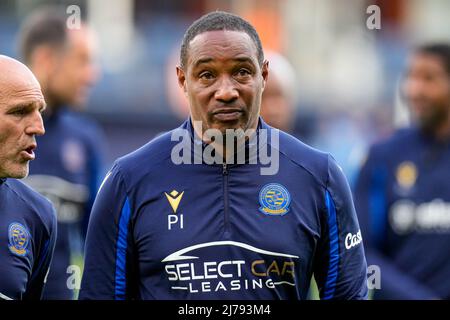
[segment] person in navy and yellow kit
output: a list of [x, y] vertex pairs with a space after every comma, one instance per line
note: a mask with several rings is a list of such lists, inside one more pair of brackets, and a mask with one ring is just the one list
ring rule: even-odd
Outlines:
[[39, 194], [18, 180], [27, 176], [29, 162], [35, 158], [34, 152], [37, 146], [35, 137], [45, 133], [41, 113], [45, 107], [45, 102], [39, 84], [34, 76], [28, 68], [14, 59], [0, 55], [0, 276], [0, 300], [37, 300], [41, 298], [45, 283], [46, 276], [49, 270], [56, 239], [56, 214], [50, 202]]
[[368, 264], [379, 266], [381, 273], [381, 288], [374, 291], [374, 299], [450, 299], [450, 202], [450, 45], [445, 43], [437, 43], [418, 47], [413, 52], [409, 60], [402, 86], [402, 93], [411, 111], [413, 122], [412, 127], [400, 129], [388, 139], [372, 146], [367, 159], [359, 174], [355, 191], [355, 203], [363, 231], [367, 253]]
[[[366, 262], [356, 214], [348, 184], [342, 172], [332, 157], [308, 146], [291, 136], [267, 125], [259, 116], [262, 94], [269, 72], [259, 37], [251, 25], [238, 16], [218, 11], [204, 16], [191, 25], [184, 36], [177, 73], [180, 86], [189, 100], [191, 116], [180, 127], [158, 137], [136, 151], [117, 160], [105, 179], [96, 198], [90, 218], [85, 251], [86, 259], [79, 299], [306, 299], [312, 274], [318, 282], [321, 299], [367, 299]], [[240, 151], [233, 153], [227, 147], [230, 131], [235, 132], [254, 132], [246, 139], [231, 140]], [[270, 148], [274, 167], [265, 168], [262, 159]], [[228, 140], [223, 144], [204, 135], [208, 131]], [[217, 162], [200, 156], [209, 152], [218, 156]], [[177, 156], [177, 147], [184, 146], [182, 162]], [[263, 137], [272, 137], [270, 144]]]

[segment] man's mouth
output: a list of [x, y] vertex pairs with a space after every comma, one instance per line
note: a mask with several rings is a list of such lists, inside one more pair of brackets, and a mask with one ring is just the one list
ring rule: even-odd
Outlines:
[[20, 154], [23, 155], [21, 156], [27, 160], [33, 160], [35, 159], [35, 155], [34, 151], [36, 148], [37, 147], [36, 144], [32, 144], [26, 148], [22, 150]]
[[239, 119], [242, 115], [243, 113], [242, 109], [238, 108], [219, 108], [221, 109], [214, 110], [212, 114], [215, 119], [223, 122], [224, 121], [235, 121]]
[[409, 100], [409, 104], [416, 110], [422, 112], [426, 109], [428, 109], [429, 103], [427, 99], [419, 98], [415, 98], [417, 99], [411, 99]]

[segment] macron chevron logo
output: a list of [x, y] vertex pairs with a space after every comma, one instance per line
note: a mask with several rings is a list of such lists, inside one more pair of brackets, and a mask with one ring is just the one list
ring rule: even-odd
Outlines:
[[180, 193], [178, 191], [174, 190], [169, 193], [169, 194], [165, 192], [165, 195], [170, 204], [172, 208], [174, 213], [176, 213], [177, 210], [183, 196], [184, 192], [184, 191]]

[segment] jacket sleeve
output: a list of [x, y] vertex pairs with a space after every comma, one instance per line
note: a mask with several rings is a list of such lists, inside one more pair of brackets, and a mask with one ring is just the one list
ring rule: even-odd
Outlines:
[[40, 244], [35, 266], [33, 267], [33, 271], [29, 283], [28, 283], [26, 292], [23, 297], [24, 300], [41, 300], [46, 280], [50, 267], [56, 242], [57, 234], [57, 229], [56, 212], [52, 205], [49, 202], [46, 207], [44, 216], [49, 217], [47, 224], [46, 232], [43, 232], [43, 236], [39, 242]]
[[324, 203], [324, 210], [321, 229], [321, 237], [316, 254], [314, 264], [314, 275], [318, 286], [321, 299], [367, 299], [368, 294], [367, 283], [367, 267], [360, 229], [349, 186], [347, 181], [341, 169], [330, 155], [328, 161], [328, 181], [323, 195]]
[[107, 174], [94, 202], [89, 222], [85, 248], [85, 264], [79, 299], [122, 300], [128, 298], [129, 274], [128, 262], [130, 257], [130, 234], [129, 230], [131, 214], [130, 202], [127, 195], [124, 181], [117, 163]]
[[368, 264], [377, 266], [380, 270], [381, 286], [374, 291], [374, 297], [384, 299], [426, 299], [439, 298], [431, 289], [426, 286], [399, 269], [391, 259], [383, 253], [388, 216], [388, 209], [386, 200], [387, 180], [387, 170], [383, 156], [383, 151], [376, 146], [370, 149], [368, 156], [358, 175], [355, 188], [355, 204], [361, 224], [361, 228], [364, 236], [364, 244], [366, 249]]

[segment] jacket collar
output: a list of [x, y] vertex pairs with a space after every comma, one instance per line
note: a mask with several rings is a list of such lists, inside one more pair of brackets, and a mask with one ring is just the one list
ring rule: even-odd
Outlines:
[[[244, 163], [239, 163], [235, 153], [234, 163], [233, 161], [230, 165], [237, 165], [242, 164], [257, 163], [259, 151], [263, 148], [267, 148], [267, 145], [270, 138], [270, 133], [273, 128], [266, 124], [260, 116], [258, 120], [258, 125], [256, 131], [256, 138], [246, 140], [244, 147], [245, 153]], [[194, 159], [202, 159], [201, 163], [205, 163], [203, 158], [203, 154], [208, 144], [203, 141], [197, 134], [194, 129], [192, 122], [192, 118], [190, 116], [180, 128], [183, 129], [188, 130], [193, 148], [192, 153]], [[267, 133], [263, 139], [261, 139], [262, 135], [260, 134], [264, 131]], [[214, 163], [214, 165], [222, 165], [222, 163]], [[241, 146], [238, 150], [244, 151]], [[193, 161], [198, 164], [201, 160], [197, 160], [198, 162]]]

